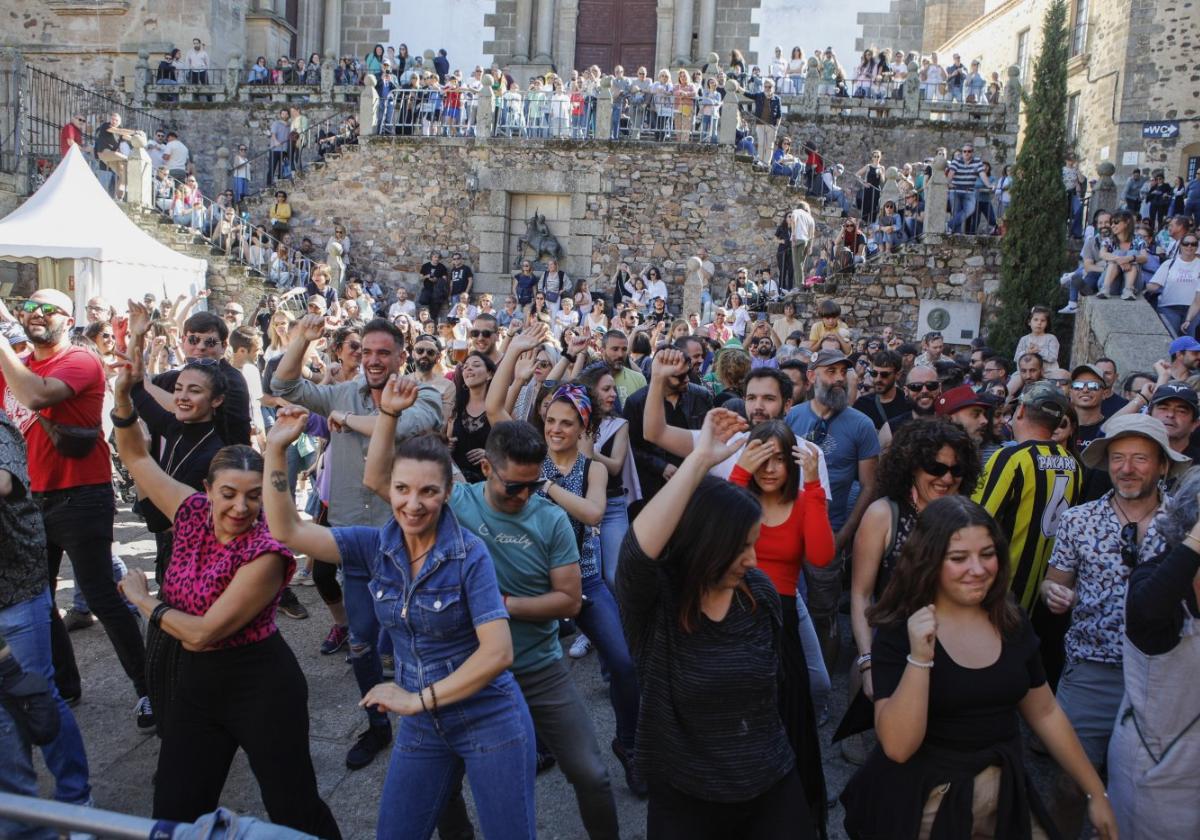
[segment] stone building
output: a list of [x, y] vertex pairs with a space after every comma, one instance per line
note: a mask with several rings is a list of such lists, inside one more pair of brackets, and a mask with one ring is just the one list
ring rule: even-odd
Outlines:
[[[1095, 177], [1099, 163], [1109, 161], [1116, 166], [1116, 181], [1119, 186], [1134, 168], [1163, 168], [1169, 180], [1177, 176], [1189, 177], [1200, 164], [1200, 18], [1193, 3], [1170, 0], [1069, 0], [1068, 137], [1089, 177]], [[937, 48], [940, 53], [960, 52], [964, 61], [979, 57], [987, 68], [1017, 64], [1027, 80], [1041, 46], [1041, 26], [1050, 0], [989, 0], [987, 12], [969, 25], [945, 39]]]
[[453, 67], [489, 66], [493, 61], [525, 77], [553, 66], [562, 71], [597, 64], [607, 73], [618, 63], [637, 67], [699, 66], [715, 51], [726, 64], [733, 49], [739, 49], [751, 64], [758, 58], [748, 47], [761, 26], [751, 20], [762, 0], [448, 0], [444, 4], [406, 0], [213, 0], [202, 4], [172, 0], [6, 0], [6, 26], [0, 34], [0, 47], [17, 48], [29, 63], [91, 87], [132, 92], [138, 51], [149, 52], [154, 66], [162, 52], [175, 46], [187, 50], [196, 36], [204, 42], [214, 67], [223, 70], [236, 55], [247, 65], [262, 54], [272, 66], [280, 55], [308, 57], [311, 53], [364, 56], [378, 43], [392, 47], [405, 42], [413, 55], [446, 48]]
[[862, 28], [862, 36], [855, 41], [855, 49], [860, 52], [871, 47], [888, 48], [927, 53], [935, 50], [950, 36], [984, 14], [985, 0], [891, 0], [889, 8], [886, 12], [859, 12], [857, 22]]

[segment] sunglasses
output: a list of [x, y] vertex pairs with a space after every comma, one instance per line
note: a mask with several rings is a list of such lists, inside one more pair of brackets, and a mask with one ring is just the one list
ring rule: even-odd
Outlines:
[[1120, 530], [1120, 551], [1122, 564], [1127, 568], [1131, 569], [1135, 567], [1139, 558], [1139, 549], [1137, 537], [1137, 522], [1128, 522]]
[[1184, 240], [1179, 244], [1183, 247], [1197, 247], [1197, 240]]
[[468, 334], [470, 338], [491, 338], [495, 333], [491, 330], [482, 330], [471, 329]]
[[938, 391], [941, 387], [941, 383], [937, 381], [933, 382], [915, 383], [907, 383], [905, 387], [911, 392], [918, 393], [922, 390], [932, 393]]
[[421, 349], [413, 349], [413, 355], [417, 357], [426, 357], [424, 356], [435, 357], [439, 351], [433, 348], [425, 348]]
[[820, 447], [828, 437], [829, 433], [829, 421], [823, 418], [803, 437], [808, 441]]
[[192, 346], [203, 344], [205, 348], [212, 348], [217, 346], [221, 343], [219, 338], [210, 336], [206, 337], [202, 337], [194, 334], [190, 334], [186, 336], [187, 343]]
[[541, 488], [545, 480], [541, 479], [531, 481], [519, 482], [509, 481], [502, 478], [498, 473], [494, 473], [497, 479], [502, 483], [504, 490], [506, 496], [513, 497], [517, 496], [527, 491], [531, 493], [536, 491]]
[[30, 300], [26, 300], [21, 304], [20, 311], [29, 314], [39, 313], [44, 317], [49, 317], [58, 314], [66, 316], [68, 313], [55, 304]]
[[1104, 387], [1103, 383], [1092, 381], [1076, 381], [1071, 383], [1072, 390], [1079, 391], [1084, 391], [1084, 390], [1097, 392], [1102, 390]]
[[355, 341], [348, 341], [344, 343], [344, 346], [349, 348], [353, 352], [357, 352], [361, 350], [362, 346], [361, 342]]
[[934, 461], [924, 465], [920, 468], [932, 477], [939, 478], [944, 476], [948, 473], [955, 478], [961, 478], [964, 474], [964, 467], [960, 464], [949, 465], [939, 461]]
[[895, 371], [884, 369], [871, 369], [869, 372], [873, 378], [890, 378], [895, 376]]
[[115, 338], [114, 334], [110, 332], [104, 332], [100, 333], [100, 337], [106, 339], [110, 340]]

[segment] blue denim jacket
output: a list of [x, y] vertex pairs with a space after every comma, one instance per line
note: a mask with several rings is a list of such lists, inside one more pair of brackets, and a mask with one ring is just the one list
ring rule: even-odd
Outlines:
[[[394, 519], [382, 528], [355, 526], [332, 529], [344, 564], [369, 571], [369, 587], [379, 622], [392, 638], [397, 662], [396, 681], [407, 691], [416, 691], [456, 670], [479, 647], [475, 627], [507, 616], [489, 553], [480, 539], [462, 527], [448, 505], [443, 509], [438, 525], [436, 541], [415, 580], [410, 579], [410, 563], [402, 532]], [[506, 671], [496, 679], [511, 679]]]

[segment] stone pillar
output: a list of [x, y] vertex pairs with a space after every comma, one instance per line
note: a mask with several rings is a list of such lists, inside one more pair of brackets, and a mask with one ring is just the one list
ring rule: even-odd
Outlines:
[[1004, 91], [1005, 117], [1006, 126], [1015, 133], [1018, 128], [1023, 86], [1020, 77], [1020, 67], [1013, 65], [1008, 68], [1008, 80]]
[[341, 56], [341, 27], [343, 8], [342, 0], [324, 0], [323, 51], [327, 56], [332, 55], [335, 61]]
[[897, 179], [899, 175], [899, 170], [893, 166], [886, 169], [884, 182], [881, 188], [879, 207], [882, 208], [883, 204], [891, 200], [899, 209], [900, 205], [900, 191]]
[[716, 10], [716, 0], [700, 0], [700, 12], [697, 57], [710, 53], [714, 50], [715, 40]]
[[327, 102], [331, 103], [334, 83], [335, 69], [337, 65], [337, 59], [334, 52], [327, 50], [321, 64], [320, 86], [321, 100]]
[[529, 61], [531, 57], [531, 41], [533, 0], [517, 0], [516, 4], [515, 27], [515, 43], [513, 61], [517, 63], [524, 63]]
[[237, 100], [239, 91], [239, 84], [243, 73], [242, 66], [243, 56], [236, 52], [231, 55], [227, 65], [227, 70], [225, 82], [226, 96], [226, 101], [233, 101]]
[[553, 47], [553, 55], [558, 69], [567, 71], [575, 65], [577, 28], [579, 9], [579, 0], [556, 0], [556, 30]]
[[229, 148], [222, 146], [216, 150], [216, 166], [213, 175], [214, 193], [218, 194], [222, 193], [231, 186], [231, 181], [229, 159], [230, 155]]
[[613, 100], [611, 87], [612, 77], [607, 75], [602, 77], [597, 95], [596, 106], [596, 116], [595, 139], [608, 139], [614, 136], [612, 131], [613, 113]]
[[495, 117], [495, 100], [493, 86], [496, 79], [489, 73], [482, 76], [482, 87], [479, 93], [478, 107], [476, 125], [476, 134], [477, 142], [486, 142], [493, 136]]
[[691, 40], [693, 25], [693, 0], [675, 0], [674, 19], [674, 54], [672, 63], [678, 66], [691, 66]]
[[144, 132], [136, 131], [129, 138], [131, 149], [126, 165], [126, 201], [131, 205], [144, 208], [152, 208], [153, 185], [154, 175], [151, 160], [145, 149], [147, 139]]
[[947, 215], [948, 187], [946, 172], [947, 161], [945, 155], [939, 154], [932, 163], [932, 173], [925, 183], [924, 190], [925, 211], [924, 216], [924, 231], [926, 235], [933, 234], [940, 235], [945, 234], [948, 220]]
[[361, 136], [372, 135], [376, 133], [376, 112], [379, 106], [379, 95], [376, 88], [377, 80], [373, 74], [367, 73], [364, 79], [359, 99], [358, 118]]
[[552, 64], [553, 35], [555, 8], [555, 0], [538, 0], [538, 9], [534, 63]]
[[736, 83], [731, 81], [728, 86], [727, 93], [720, 106], [720, 119], [718, 129], [719, 144], [733, 147], [736, 143], [736, 132], [738, 121], [738, 111], [741, 99]]
[[656, 69], [669, 66], [673, 47], [673, 31], [674, 9], [675, 0], [656, 0], [656, 33], [654, 63], [649, 69], [653, 73]]
[[152, 80], [151, 70], [149, 64], [149, 52], [144, 50], [139, 50], [134, 72], [133, 99], [132, 104], [136, 107], [141, 108], [145, 106], [147, 99], [147, 87]]
[[1119, 201], [1117, 187], [1113, 179], [1116, 169], [1115, 163], [1105, 160], [1099, 163], [1096, 168], [1098, 179], [1093, 191], [1091, 211], [1102, 209], [1113, 211], [1122, 207]]
[[903, 84], [903, 105], [905, 114], [910, 117], [917, 117], [920, 107], [920, 89], [919, 66], [914, 62], [910, 62], [908, 66], [908, 74]]
[[273, 5], [273, 11], [278, 17], [286, 19], [286, 10], [287, 0], [273, 0], [272, 7]]

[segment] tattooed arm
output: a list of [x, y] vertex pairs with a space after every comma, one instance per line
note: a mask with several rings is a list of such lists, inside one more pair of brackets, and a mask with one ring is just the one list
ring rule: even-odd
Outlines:
[[341, 556], [332, 530], [300, 518], [288, 486], [286, 460], [286, 450], [299, 436], [306, 426], [309, 413], [297, 406], [286, 406], [278, 410], [275, 423], [267, 436], [267, 445], [264, 454], [266, 480], [263, 489], [263, 506], [271, 534], [297, 554], [305, 554], [328, 562], [341, 563]]

